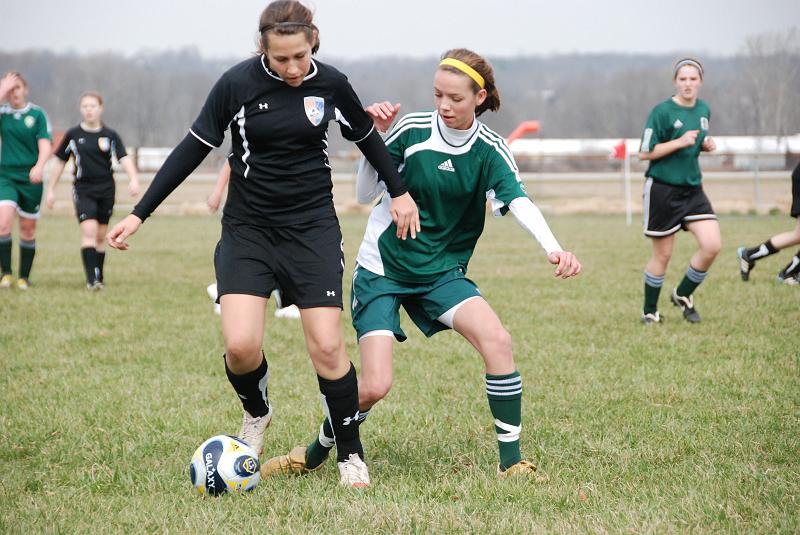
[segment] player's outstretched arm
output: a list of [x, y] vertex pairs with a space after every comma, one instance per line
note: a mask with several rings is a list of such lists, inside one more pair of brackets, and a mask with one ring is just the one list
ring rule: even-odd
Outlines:
[[128, 192], [131, 197], [137, 197], [140, 190], [140, 184], [137, 170], [132, 158], [128, 154], [119, 161], [125, 171], [129, 179], [128, 188]]
[[548, 260], [551, 264], [558, 265], [553, 276], [565, 279], [577, 275], [581, 272], [582, 266], [575, 255], [573, 253], [566, 251], [557, 251], [549, 254], [548, 256]]

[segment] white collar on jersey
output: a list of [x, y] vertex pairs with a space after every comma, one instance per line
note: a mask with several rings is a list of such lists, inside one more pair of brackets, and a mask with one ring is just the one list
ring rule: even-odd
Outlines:
[[[262, 66], [267, 74], [271, 77], [280, 81], [285, 82], [280, 76], [273, 72], [267, 67], [266, 62], [265, 54], [261, 54], [261, 62]], [[318, 72], [318, 68], [312, 57], [311, 62], [311, 71], [305, 76], [303, 80], [304, 82], [314, 77]]]
[[453, 129], [446, 126], [437, 112], [435, 112], [436, 121], [440, 134], [445, 141], [449, 144], [456, 147], [462, 146], [470, 140], [477, 130], [479, 126], [479, 121], [475, 117], [471, 127], [466, 130]]
[[26, 105], [21, 108], [13, 108], [10, 104], [6, 104], [7, 108], [9, 112], [14, 114], [19, 113], [25, 113], [29, 111], [32, 107], [32, 106], [31, 102], [27, 102]]

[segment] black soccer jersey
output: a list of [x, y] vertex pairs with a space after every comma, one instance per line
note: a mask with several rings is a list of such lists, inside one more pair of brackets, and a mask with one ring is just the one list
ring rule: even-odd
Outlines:
[[329, 121], [336, 120], [345, 139], [357, 142], [367, 137], [373, 129], [373, 121], [364, 110], [345, 75], [331, 66], [312, 60], [310, 72], [299, 87], [292, 87], [267, 68], [264, 55], [244, 61], [227, 71], [214, 86], [199, 116], [190, 129], [191, 134], [207, 145], [217, 147], [223, 142], [224, 131], [230, 126], [232, 141], [232, 153], [229, 159], [232, 171], [223, 219], [267, 226], [295, 225], [334, 215], [331, 174], [327, 151], [327, 130]]
[[112, 163], [112, 154], [119, 160], [127, 155], [123, 142], [115, 131], [102, 125], [98, 130], [87, 130], [79, 125], [67, 131], [55, 154], [61, 160], [68, 161], [70, 157], [74, 157], [76, 183], [92, 183], [113, 180]]

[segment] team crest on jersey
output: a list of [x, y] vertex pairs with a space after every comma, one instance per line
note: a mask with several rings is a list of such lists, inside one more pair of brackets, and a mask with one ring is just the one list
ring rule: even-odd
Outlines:
[[324, 115], [324, 99], [320, 97], [311, 96], [309, 97], [304, 97], [304, 106], [306, 115], [312, 125], [317, 126], [321, 123]]
[[98, 145], [99, 149], [103, 152], [108, 152], [110, 149], [110, 139], [107, 137], [101, 137], [99, 138], [98, 139]]
[[707, 131], [709, 128], [709, 122], [707, 117], [701, 117], [700, 120], [701, 129]]
[[676, 129], [677, 129], [681, 128], [683, 125], [682, 121], [679, 120], [681, 119], [676, 119], [672, 126]]
[[24, 124], [29, 128], [32, 128], [35, 124], [35, 118], [29, 115], [27, 116], [26, 116], [24, 120]]

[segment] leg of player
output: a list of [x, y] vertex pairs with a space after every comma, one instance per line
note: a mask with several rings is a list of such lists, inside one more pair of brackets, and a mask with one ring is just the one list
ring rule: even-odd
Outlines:
[[301, 310], [301, 317], [307, 348], [318, 377], [319, 384], [324, 413], [330, 424], [337, 448], [337, 461], [340, 473], [340, 484], [352, 487], [368, 487], [370, 482], [367, 467], [363, 460], [363, 450], [359, 435], [358, 424], [359, 413], [358, 398], [358, 386], [355, 369], [346, 354], [340, 322], [341, 310], [336, 307], [314, 307]]
[[20, 242], [19, 250], [20, 254], [19, 267], [19, 277], [17, 280], [17, 289], [26, 290], [30, 287], [30, 275], [36, 250], [35, 238], [35, 234], [37, 219], [20, 216], [19, 220]]
[[[366, 333], [359, 341], [359, 346], [361, 361], [361, 374], [358, 379], [359, 403], [359, 425], [367, 418], [369, 411], [375, 404], [386, 396], [391, 388], [393, 380], [392, 352], [394, 339], [392, 334], [384, 331], [375, 331], [371, 333]], [[271, 458], [262, 465], [262, 477], [292, 474], [304, 474], [320, 469], [335, 444], [333, 432], [329, 421], [326, 417], [320, 425], [318, 436], [309, 446], [297, 446], [288, 453]]]
[[85, 272], [86, 282], [86, 288], [92, 292], [101, 289], [97, 284], [98, 263], [96, 246], [99, 232], [99, 227], [97, 219], [86, 219], [79, 224], [81, 239], [81, 255]]
[[12, 238], [11, 233], [14, 217], [16, 213], [16, 204], [11, 201], [0, 201], [0, 289], [7, 289], [12, 287], [13, 283], [12, 264], [11, 265], [12, 253]]
[[[740, 263], [740, 274], [743, 281], [749, 280], [749, 274], [755, 266], [757, 261], [773, 254], [785, 248], [795, 245], [800, 244], [800, 218], [798, 218], [796, 227], [792, 230], [772, 236], [769, 240], [754, 247], [749, 248], [742, 246], [737, 249], [737, 257]], [[787, 278], [783, 276], [785, 269], [778, 276], [779, 281], [782, 282]]]
[[696, 323], [700, 322], [700, 317], [694, 306], [692, 294], [705, 278], [708, 270], [721, 249], [721, 240], [719, 224], [717, 220], [702, 220], [689, 223], [685, 226], [694, 236], [698, 244], [699, 248], [691, 258], [690, 263], [684, 276], [677, 288], [673, 289], [671, 302], [682, 310], [684, 318], [691, 323]]
[[105, 251], [105, 236], [107, 233], [108, 227], [107, 223], [102, 225], [102, 223], [98, 225], [95, 246], [97, 263], [96, 278], [96, 284], [100, 289], [104, 289], [104, 273]]
[[644, 289], [644, 305], [641, 320], [645, 325], [660, 323], [661, 319], [658, 310], [658, 301], [661, 289], [663, 285], [665, 275], [673, 250], [675, 235], [673, 234], [668, 236], [660, 238], [651, 238], [653, 251], [651, 257], [646, 266], [644, 276], [645, 280]]
[[262, 350], [266, 302], [266, 298], [241, 294], [225, 294], [220, 298], [222, 331], [225, 345], [225, 365], [227, 377], [241, 400], [244, 411], [242, 425], [238, 436], [246, 442], [260, 455], [264, 444], [264, 433], [272, 418], [272, 410], [268, 400], [268, 365]]
[[454, 315], [452, 327], [469, 341], [478, 351], [484, 359], [486, 392], [490, 408], [494, 421], [499, 454], [498, 474], [502, 477], [513, 475], [525, 475], [543, 481], [546, 477], [536, 473], [536, 465], [522, 458], [519, 442], [521, 427], [522, 381], [513, 359], [511, 337], [491, 307], [483, 298], [477, 297], [463, 302]]

